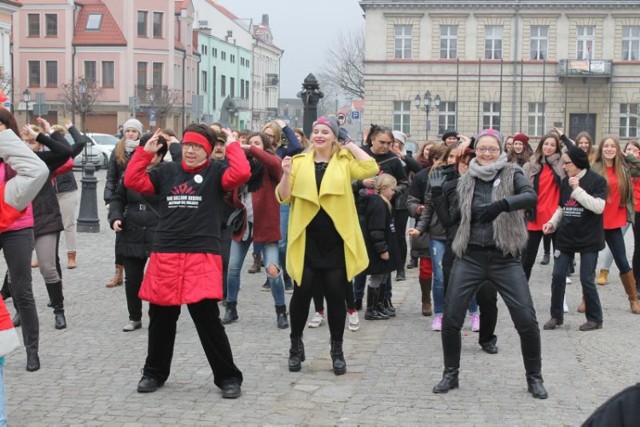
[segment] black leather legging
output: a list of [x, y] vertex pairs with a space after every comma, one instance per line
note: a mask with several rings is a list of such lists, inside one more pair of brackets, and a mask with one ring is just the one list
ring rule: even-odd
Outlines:
[[540, 376], [541, 366], [541, 348], [539, 328], [533, 303], [525, 275], [519, 260], [511, 256], [504, 256], [500, 250], [470, 247], [461, 258], [457, 258], [452, 269], [451, 276], [446, 296], [443, 322], [442, 339], [445, 367], [450, 368], [460, 368], [461, 337], [460, 333], [464, 320], [467, 307], [472, 296], [485, 281], [490, 281], [502, 297], [508, 308], [515, 327], [520, 337], [522, 355], [527, 375]]

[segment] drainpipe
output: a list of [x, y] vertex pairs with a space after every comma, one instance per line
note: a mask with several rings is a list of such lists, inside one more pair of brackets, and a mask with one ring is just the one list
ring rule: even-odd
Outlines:
[[187, 50], [183, 51], [182, 70], [182, 129], [184, 130], [186, 127], [186, 70], [186, 51]]
[[[72, 27], [72, 33], [71, 42], [72, 46], [71, 69], [71, 79], [72, 85], [75, 85], [75, 68], [76, 48], [73, 42], [73, 34], [75, 33], [76, 21], [76, 13], [78, 9], [78, 6], [74, 4], [73, 8]], [[75, 109], [72, 109], [72, 121], [75, 125]], [[84, 122], [83, 125], [84, 128]]]
[[516, 0], [515, 11], [514, 34], [514, 41], [515, 39], [514, 48], [513, 60], [512, 73], [512, 78], [513, 82], [512, 87], [512, 130], [516, 132], [516, 110], [517, 92], [516, 94], [517, 86], [517, 66], [518, 50], [520, 33], [519, 24], [519, 0]]

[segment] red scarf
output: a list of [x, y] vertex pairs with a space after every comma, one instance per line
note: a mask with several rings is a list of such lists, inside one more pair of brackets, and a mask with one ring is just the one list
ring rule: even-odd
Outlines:
[[182, 161], [181, 159], [181, 165], [184, 171], [188, 173], [196, 173], [200, 171], [209, 166], [210, 162], [209, 158], [205, 162], [197, 166], [193, 167], [188, 166], [183, 159]]

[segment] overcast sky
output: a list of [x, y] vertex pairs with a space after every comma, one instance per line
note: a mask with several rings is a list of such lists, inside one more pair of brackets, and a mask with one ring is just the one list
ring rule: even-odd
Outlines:
[[326, 0], [322, 1], [300, 0], [217, 0], [217, 2], [227, 8], [239, 18], [252, 18], [255, 23], [259, 23], [263, 14], [268, 14], [275, 44], [284, 50], [281, 66], [281, 98], [293, 98], [301, 88], [302, 81], [311, 72], [315, 73], [319, 71], [324, 57], [332, 42], [336, 40], [341, 31], [345, 33], [363, 28], [364, 23], [363, 12], [356, 0]]

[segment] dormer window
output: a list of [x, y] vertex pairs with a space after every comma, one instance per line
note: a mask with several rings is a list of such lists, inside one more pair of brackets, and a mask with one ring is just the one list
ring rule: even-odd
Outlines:
[[100, 29], [102, 17], [102, 14], [98, 13], [90, 13], [87, 19], [86, 30], [89, 30], [96, 31]]

